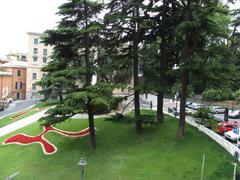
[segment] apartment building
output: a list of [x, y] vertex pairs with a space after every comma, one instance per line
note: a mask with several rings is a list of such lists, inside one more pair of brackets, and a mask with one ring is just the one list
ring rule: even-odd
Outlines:
[[0, 65], [1, 70], [0, 73], [0, 98], [4, 98], [7, 97], [12, 96], [16, 99], [22, 99], [20, 100], [26, 99], [26, 79], [27, 63], [23, 61], [10, 60], [10, 61]]
[[26, 61], [26, 54], [17, 52], [13, 52], [6, 55], [6, 56], [9, 61]]
[[27, 72], [26, 91], [26, 98], [28, 99], [32, 99], [37, 98], [37, 94], [41, 89], [42, 88], [38, 86], [37, 87], [35, 83], [41, 80], [41, 79], [44, 74], [41, 70], [41, 68], [45, 66], [50, 60], [50, 56], [52, 52], [52, 48], [51, 46], [47, 46], [42, 43], [40, 37], [44, 34], [32, 32], [28, 32], [28, 43], [27, 62]]

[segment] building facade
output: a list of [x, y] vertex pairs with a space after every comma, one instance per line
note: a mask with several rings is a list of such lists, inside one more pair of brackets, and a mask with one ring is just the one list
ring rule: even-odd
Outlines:
[[0, 74], [0, 96], [1, 98], [10, 97], [10, 96], [15, 98], [16, 99], [22, 100], [26, 99], [26, 78], [27, 66], [26, 62], [18, 61], [10, 61], [1, 65], [0, 64], [1, 69]]
[[27, 72], [26, 91], [26, 99], [33, 99], [37, 98], [37, 94], [41, 89], [42, 88], [38, 86], [37, 87], [35, 83], [41, 80], [41, 79], [44, 74], [41, 70], [41, 68], [45, 66], [50, 60], [50, 56], [52, 52], [52, 47], [50, 46], [46, 46], [42, 43], [40, 38], [43, 34], [40, 33], [28, 32], [28, 43], [27, 62]]

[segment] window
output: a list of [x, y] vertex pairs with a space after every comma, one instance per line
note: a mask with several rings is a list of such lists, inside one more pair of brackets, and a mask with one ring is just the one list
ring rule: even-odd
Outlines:
[[36, 84], [32, 84], [32, 90], [36, 90]]
[[38, 52], [38, 48], [34, 48], [34, 54], [37, 54]]
[[32, 75], [32, 79], [37, 79], [37, 73], [33, 73]]
[[33, 57], [33, 63], [36, 64], [38, 60], [38, 58], [37, 57]]
[[21, 75], [21, 70], [17, 70], [17, 76], [20, 77]]
[[15, 87], [15, 89], [22, 89], [22, 82], [16, 82]]
[[43, 49], [43, 55], [45, 55], [46, 57], [47, 53], [47, 49]]
[[38, 39], [36, 38], [34, 38], [34, 45], [37, 45], [38, 43]]
[[43, 59], [43, 64], [46, 64], [47, 62], [47, 58], [45, 57], [41, 58]]
[[45, 78], [46, 77], [46, 73], [43, 73], [42, 76], [42, 78]]

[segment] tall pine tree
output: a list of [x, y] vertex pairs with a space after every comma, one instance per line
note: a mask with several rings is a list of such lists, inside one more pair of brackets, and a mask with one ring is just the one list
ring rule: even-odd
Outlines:
[[135, 114], [136, 123], [135, 128], [136, 126], [136, 132], [139, 133], [142, 131], [141, 119], [140, 114], [140, 90], [139, 75], [138, 77], [139, 71], [139, 47], [143, 39], [145, 30], [144, 23], [144, 17], [145, 19], [144, 13], [145, 5], [143, 4], [144, 0], [111, 0], [108, 6], [109, 12], [105, 17], [106, 26], [109, 30], [107, 34], [107, 38], [112, 41], [112, 45], [117, 47], [117, 54], [128, 59], [132, 61], [133, 69], [134, 98]]
[[[59, 74], [58, 78], [67, 78], [70, 82], [74, 82], [75, 87], [65, 90], [63, 103], [52, 109], [47, 112], [48, 116], [41, 119], [45, 120], [45, 124], [55, 124], [64, 121], [78, 113], [87, 112], [89, 124], [90, 132], [91, 147], [96, 150], [96, 142], [94, 120], [94, 114], [100, 111], [108, 111], [111, 107], [111, 101], [113, 86], [112, 84], [103, 82], [97, 82], [96, 84], [92, 84], [92, 76], [96, 73], [97, 69], [96, 61], [98, 54], [98, 47], [101, 41], [99, 34], [103, 27], [98, 16], [101, 12], [103, 4], [87, 0], [70, 0], [67, 2], [60, 6], [59, 9], [58, 15], [63, 16], [56, 30], [47, 30], [44, 39], [45, 43], [53, 46], [54, 48], [55, 59], [53, 59], [53, 63], [58, 64], [57, 62], [62, 62], [63, 66], [57, 66], [53, 73], [50, 74], [50, 78], [56, 78], [52, 75]], [[52, 63], [47, 67], [49, 68]]]

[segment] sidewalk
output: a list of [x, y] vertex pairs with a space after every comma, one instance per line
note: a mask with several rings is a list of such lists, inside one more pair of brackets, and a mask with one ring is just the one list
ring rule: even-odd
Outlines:
[[49, 109], [45, 109], [45, 110], [39, 112], [33, 115], [27, 117], [23, 119], [19, 120], [15, 122], [5, 126], [1, 128], [0, 129], [0, 137], [1, 137], [14, 131], [24, 127], [38, 121], [40, 118], [44, 116], [44, 113]]

